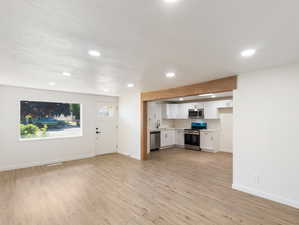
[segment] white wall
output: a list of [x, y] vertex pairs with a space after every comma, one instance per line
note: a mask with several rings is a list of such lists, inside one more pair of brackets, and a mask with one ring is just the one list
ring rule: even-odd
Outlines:
[[118, 152], [122, 154], [127, 155], [134, 158], [139, 159], [141, 158], [140, 149], [141, 145], [140, 138], [141, 126], [140, 119], [141, 121], [140, 109], [141, 105], [140, 104], [140, 91], [132, 90], [121, 94], [119, 101], [119, 147]]
[[221, 108], [220, 110], [219, 108], [220, 126], [220, 151], [233, 153], [233, 109], [231, 108]]
[[[6, 170], [26, 167], [82, 158], [94, 156], [95, 150], [95, 106], [96, 102], [118, 102], [118, 97], [108, 97], [91, 95], [77, 94], [62, 92], [40, 90], [34, 89], [20, 88], [5, 86], [0, 86], [0, 166], [0, 170]], [[81, 103], [83, 112], [82, 125], [83, 123], [83, 137], [77, 137], [59, 139], [20, 141], [19, 136], [19, 103], [20, 100], [41, 100], [59, 102], [68, 102]]]
[[299, 208], [299, 181], [298, 177], [299, 167], [299, 147], [298, 143], [299, 137], [299, 65], [292, 65], [274, 69], [243, 74], [238, 79], [238, 88], [234, 93], [234, 165], [233, 187], [237, 189], [290, 205]]

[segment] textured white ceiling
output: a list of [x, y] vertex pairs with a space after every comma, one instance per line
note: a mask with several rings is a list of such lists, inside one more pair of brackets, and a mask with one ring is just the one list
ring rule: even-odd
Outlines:
[[[161, 0], [12, 0], [6, 1], [2, 0], [0, 10], [1, 17], [0, 24], [0, 83], [20, 86], [90, 93], [118, 95], [129, 82], [135, 83], [137, 88], [143, 90], [151, 90], [189, 84], [226, 76], [299, 61], [299, 0], [224, 0], [181, 0], [176, 3], [168, 4]], [[247, 48], [257, 48], [257, 53], [253, 58], [245, 59], [240, 57], [240, 51]], [[90, 49], [97, 49], [103, 54], [100, 58], [92, 58], [86, 53]], [[168, 71], [176, 71], [175, 79], [167, 79], [163, 74]], [[72, 72], [72, 77], [61, 76], [62, 71]], [[49, 86], [48, 82], [55, 82], [57, 86]], [[108, 89], [109, 93], [104, 93], [104, 89]]]

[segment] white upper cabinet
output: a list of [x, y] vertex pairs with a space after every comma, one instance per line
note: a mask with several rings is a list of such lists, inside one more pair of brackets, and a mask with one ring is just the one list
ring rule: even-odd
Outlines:
[[177, 104], [163, 104], [162, 107], [162, 118], [165, 119], [175, 119], [177, 111]]
[[168, 109], [169, 111], [168, 107], [168, 104], [162, 104], [162, 118], [164, 119], [168, 119], [169, 115], [167, 114], [169, 114]]
[[188, 119], [188, 113], [189, 107], [188, 109], [188, 104], [178, 104], [176, 117], [178, 119]]
[[162, 107], [162, 115], [163, 119], [187, 119], [188, 117], [188, 105], [186, 104], [163, 104]]
[[204, 103], [204, 118], [207, 119], [219, 119], [219, 108], [225, 108], [232, 107], [233, 105], [232, 100], [223, 100], [221, 101], [213, 101]]
[[214, 102], [208, 102], [204, 103], [204, 118], [207, 119], [218, 119], [219, 117], [218, 107], [218, 103], [216, 101]]
[[221, 100], [223, 101], [218, 101], [218, 108], [229, 108], [233, 107], [233, 101], [231, 100]]
[[173, 104], [162, 104], [162, 118], [165, 119], [188, 119], [188, 110], [191, 109], [204, 109], [204, 118], [207, 119], [219, 119], [219, 114], [218, 110], [219, 108], [223, 108], [232, 107], [233, 103], [232, 104], [232, 100], [223, 100], [221, 101], [215, 101], [199, 103], [193, 103]]

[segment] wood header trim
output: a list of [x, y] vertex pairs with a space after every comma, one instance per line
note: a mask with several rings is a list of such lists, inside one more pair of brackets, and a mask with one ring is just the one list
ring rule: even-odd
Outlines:
[[141, 93], [141, 101], [150, 101], [166, 99], [171, 98], [182, 97], [198, 95], [200, 94], [215, 93], [230, 91], [235, 90], [237, 87], [237, 76], [232, 76], [228, 77], [215, 80], [190, 85], [182, 86], [174, 88], [160, 90], [156, 91], [144, 92]]
[[147, 135], [148, 125], [147, 121], [148, 115], [148, 103], [145, 101], [141, 101], [141, 160], [146, 160], [147, 158], [147, 153], [148, 133]]

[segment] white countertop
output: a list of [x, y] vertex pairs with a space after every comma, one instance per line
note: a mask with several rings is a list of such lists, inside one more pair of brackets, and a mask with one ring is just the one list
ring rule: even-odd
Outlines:
[[200, 132], [217, 132], [221, 130], [218, 129], [202, 129], [204, 130], [200, 130]]
[[[190, 128], [171, 128], [161, 127], [163, 128], [151, 129], [150, 128], [150, 132], [152, 132], [164, 130], [177, 130], [192, 129]], [[202, 129], [204, 130], [200, 130], [200, 132], [217, 132], [221, 130], [219, 129]]]
[[191, 129], [189, 128], [170, 128], [166, 127], [168, 128], [164, 127], [162, 127], [160, 128], [150, 129], [151, 132], [165, 130], [178, 130]]
[[161, 129], [172, 130], [176, 130], [187, 129], [189, 128], [162, 128], [164, 127], [160, 128]]

